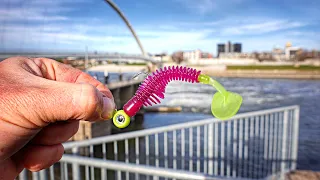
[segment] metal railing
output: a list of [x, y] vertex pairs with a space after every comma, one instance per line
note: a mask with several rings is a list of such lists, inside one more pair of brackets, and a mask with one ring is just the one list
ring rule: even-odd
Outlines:
[[[278, 175], [283, 176], [286, 172], [296, 169], [299, 121], [299, 106], [290, 106], [280, 108], [239, 114], [229, 120], [223, 121], [212, 119], [200, 120], [161, 127], [102, 137], [81, 141], [64, 143], [66, 153], [60, 162], [46, 170], [32, 174], [34, 178], [47, 179], [107, 179], [142, 179], [165, 179], [205, 179], [222, 178], [265, 179], [269, 177]], [[20, 179], [26, 179], [26, 171], [21, 174]]]

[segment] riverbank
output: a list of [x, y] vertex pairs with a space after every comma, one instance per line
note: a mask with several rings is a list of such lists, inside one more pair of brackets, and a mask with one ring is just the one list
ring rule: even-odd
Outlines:
[[202, 72], [211, 76], [218, 77], [244, 78], [277, 79], [303, 79], [316, 80], [320, 79], [320, 70], [312, 68], [307, 69], [307, 68], [298, 69], [286, 67], [278, 67], [280, 68], [275, 67], [274, 69], [266, 68], [256, 68], [251, 66], [250, 68], [248, 67], [242, 69], [241, 66], [231, 66], [232, 68], [227, 67], [223, 69], [224, 68], [219, 68], [215, 66], [189, 66], [191, 67], [201, 71]]
[[318, 71], [307, 71], [287, 70], [234, 70], [216, 71], [212, 71], [206, 68], [202, 70], [202, 72], [211, 76], [219, 77], [223, 77], [244, 78], [252, 78], [279, 79], [300, 79], [319, 80], [320, 78], [320, 72]]
[[304, 65], [265, 65], [261, 64], [263, 65], [228, 65], [227, 64], [226, 69], [231, 70], [291, 70], [308, 71], [320, 71], [320, 66]]
[[[232, 66], [224, 67], [216, 65], [204, 66], [190, 65], [186, 65], [201, 71], [206, 74], [216, 77], [222, 77], [245, 78], [253, 78], [276, 79], [301, 79], [316, 80], [320, 80], [320, 67], [303, 67], [299, 68], [293, 67], [283, 67], [285, 66], [278, 67], [274, 67], [274, 69], [268, 68], [270, 67], [265, 68], [247, 67], [242, 68], [242, 66]], [[117, 73], [138, 72], [145, 71], [147, 67], [143, 65], [117, 65], [111, 64], [109, 65], [104, 65], [92, 67], [87, 70], [92, 71], [106, 71], [110, 73]], [[175, 64], [170, 64], [171, 66]], [[167, 67], [169, 64], [166, 64]]]

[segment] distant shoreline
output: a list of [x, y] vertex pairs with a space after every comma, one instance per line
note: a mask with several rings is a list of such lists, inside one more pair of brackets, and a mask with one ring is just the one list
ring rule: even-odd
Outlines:
[[[242, 78], [250, 78], [273, 79], [289, 79], [312, 80], [320, 80], [320, 67], [309, 68], [309, 69], [305, 67], [301, 69], [297, 68], [280, 68], [270, 69], [268, 68], [264, 69], [244, 68], [246, 69], [236, 68], [232, 68], [222, 69], [216, 66], [200, 66], [186, 65], [189, 67], [199, 70], [208, 75], [218, 77]], [[98, 71], [102, 71], [106, 70], [110, 73], [121, 73], [136, 72], [140, 72], [147, 67], [140, 65], [133, 66], [127, 65], [104, 65], [102, 66], [98, 66], [87, 69], [89, 70]]]
[[211, 76], [220, 77], [244, 78], [250, 78], [271, 79], [287, 79], [308, 80], [320, 80], [320, 71], [314, 70], [276, 70], [278, 69], [270, 70], [232, 70], [218, 71], [210, 70], [210, 68], [199, 68], [202, 72]]

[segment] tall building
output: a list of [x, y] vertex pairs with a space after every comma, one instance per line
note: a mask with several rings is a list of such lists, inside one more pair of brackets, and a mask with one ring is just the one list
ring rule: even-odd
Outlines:
[[229, 40], [226, 44], [226, 51], [224, 52], [228, 53], [233, 52], [233, 46], [231, 42]]
[[242, 51], [242, 44], [240, 43], [236, 43], [234, 44], [233, 45], [233, 52], [241, 53]]
[[233, 44], [229, 41], [225, 44], [218, 44], [217, 47], [218, 45], [217, 50], [217, 55], [219, 58], [219, 54], [222, 53], [241, 53], [242, 51], [242, 45], [241, 43], [237, 43]]
[[217, 47], [218, 45], [217, 50], [217, 56], [219, 57], [220, 52], [221, 53], [225, 53], [226, 51], [226, 50], [225, 46], [226, 48], [225, 44], [218, 44]]

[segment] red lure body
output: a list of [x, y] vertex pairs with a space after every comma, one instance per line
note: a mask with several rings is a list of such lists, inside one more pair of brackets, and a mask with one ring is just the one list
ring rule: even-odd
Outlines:
[[173, 67], [175, 66], [170, 67], [164, 67], [163, 69], [157, 70], [153, 74], [148, 76], [139, 87], [137, 91], [133, 97], [124, 105], [123, 109], [127, 115], [131, 117], [135, 115], [139, 111], [142, 106], [151, 106], [153, 102], [155, 104], [160, 103], [159, 99], [163, 99], [164, 95], [165, 89], [168, 83], [173, 80], [177, 80], [189, 82], [194, 83], [194, 82], [198, 83], [198, 77], [202, 71], [198, 71], [192, 68], [179, 66]]

